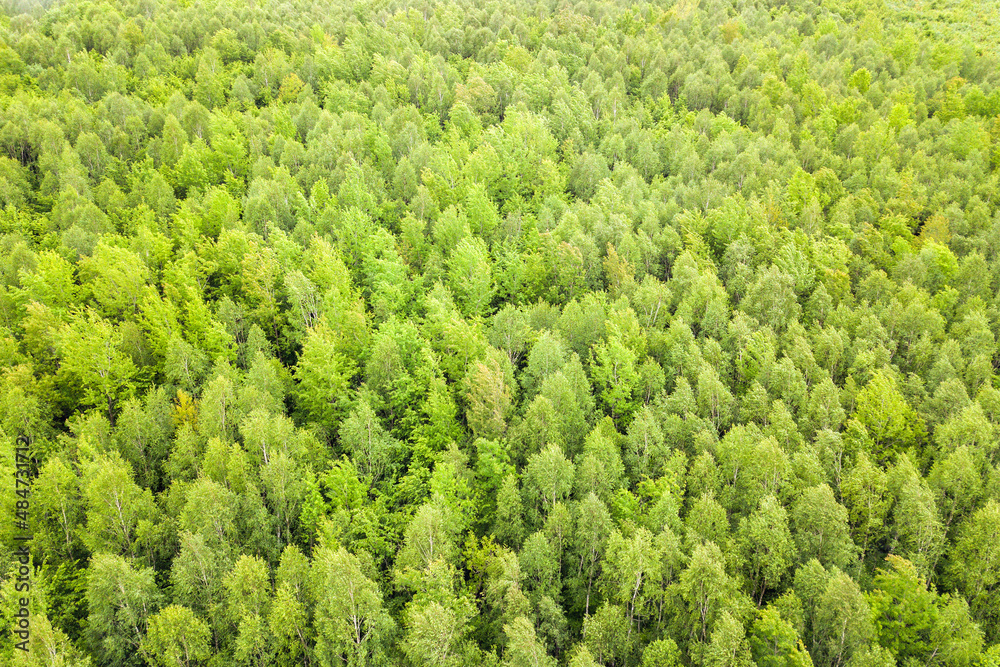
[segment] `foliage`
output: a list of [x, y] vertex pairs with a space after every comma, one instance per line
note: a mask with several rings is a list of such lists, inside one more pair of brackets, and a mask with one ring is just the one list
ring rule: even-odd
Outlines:
[[[0, 473], [12, 479], [17, 436], [31, 437], [31, 651], [0, 636], [0, 664], [147, 666], [385, 665], [776, 666], [994, 665], [1000, 662], [1000, 299], [1000, 22], [991, 2], [861, 3], [842, 0], [527, 3], [523, 0], [369, 3], [8, 0], [0, 16]], [[0, 619], [6, 628], [19, 608], [11, 552], [0, 550]], [[17, 498], [5, 494], [0, 505], [10, 518]]]

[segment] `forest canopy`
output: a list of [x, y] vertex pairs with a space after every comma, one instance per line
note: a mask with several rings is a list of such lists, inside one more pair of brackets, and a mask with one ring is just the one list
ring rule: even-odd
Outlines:
[[[277, 666], [785, 667], [1000, 666], [1000, 15], [994, 2], [679, 0], [674, 4], [610, 0], [398, 2], [59, 0], [39, 5], [8, 0], [0, 17], [0, 519], [0, 664], [74, 667]], [[29, 550], [30, 593], [17, 586], [22, 563], [13, 545]], [[27, 599], [31, 642], [12, 633]], [[30, 496], [16, 494], [21, 469], [31, 478]]]

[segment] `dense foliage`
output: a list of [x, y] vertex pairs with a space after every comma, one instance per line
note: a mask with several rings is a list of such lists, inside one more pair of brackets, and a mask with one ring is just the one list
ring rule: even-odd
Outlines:
[[[23, 655], [6, 629], [0, 642], [2, 664], [122, 666], [225, 665], [785, 666], [1000, 665], [1000, 213], [1000, 73], [994, 5], [852, 1], [679, 0], [674, 6], [609, 0], [320, 3], [62, 0], [47, 8], [9, 4], [0, 21], [0, 464], [0, 539], [13, 544], [15, 437], [33, 438], [31, 654]], [[12, 550], [0, 552], [0, 626], [10, 627], [17, 605]]]

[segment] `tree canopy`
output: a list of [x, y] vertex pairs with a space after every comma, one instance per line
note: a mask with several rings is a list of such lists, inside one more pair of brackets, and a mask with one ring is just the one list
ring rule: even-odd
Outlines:
[[[30, 444], [30, 651], [20, 651], [8, 629], [20, 607], [14, 549], [0, 549], [0, 664], [124, 667], [405, 666], [983, 666], [1000, 664], [1000, 26], [995, 3], [798, 0], [408, 2], [4, 0], [0, 33], [0, 473], [13, 481], [19, 436]], [[0, 540], [12, 545], [18, 497], [5, 485]]]

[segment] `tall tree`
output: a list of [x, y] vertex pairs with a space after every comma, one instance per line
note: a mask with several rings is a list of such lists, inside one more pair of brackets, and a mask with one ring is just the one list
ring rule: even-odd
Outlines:
[[310, 573], [310, 585], [315, 606], [316, 656], [318, 663], [325, 667], [339, 664], [372, 665], [381, 664], [385, 657], [394, 623], [384, 608], [378, 586], [362, 572], [359, 560], [342, 547], [337, 548], [323, 547], [316, 553]]

